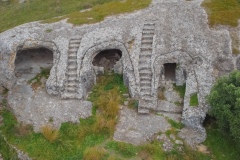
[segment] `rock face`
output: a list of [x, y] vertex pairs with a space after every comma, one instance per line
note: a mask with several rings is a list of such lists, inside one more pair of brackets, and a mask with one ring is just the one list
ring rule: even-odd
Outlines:
[[[187, 0], [172, 0], [168, 1], [158, 0], [154, 0], [151, 6], [143, 10], [128, 14], [110, 17], [99, 23], [90, 25], [74, 26], [63, 21], [50, 24], [43, 24], [36, 22], [25, 24], [4, 32], [0, 34], [0, 84], [11, 90], [15, 86], [17, 79], [15, 75], [15, 71], [16, 65], [15, 60], [18, 53], [24, 50], [43, 48], [50, 50], [53, 54], [53, 65], [46, 86], [47, 94], [54, 95], [66, 99], [74, 99], [85, 100], [87, 93], [90, 91], [96, 80], [96, 74], [93, 63], [93, 58], [102, 51], [111, 49], [120, 50], [122, 53], [120, 69], [123, 74], [125, 84], [128, 86], [131, 97], [139, 99], [139, 103], [138, 112], [144, 114], [159, 107], [157, 98], [158, 92], [158, 88], [165, 84], [167, 74], [176, 75], [175, 80], [178, 86], [186, 82], [186, 90], [182, 115], [182, 122], [187, 126], [201, 131], [205, 133], [202, 123], [208, 108], [205, 99], [211, 88], [216, 78], [221, 74], [225, 74], [233, 70], [236, 65], [233, 63], [231, 51], [231, 40], [228, 31], [224, 30], [216, 31], [210, 30], [207, 23], [207, 16], [203, 8], [200, 5], [202, 0], [185, 1]], [[190, 98], [193, 93], [197, 93], [199, 105], [190, 108]], [[169, 66], [176, 66], [170, 70], [164, 69], [165, 64], [175, 64]], [[237, 65], [239, 69], [239, 60], [237, 60]]]

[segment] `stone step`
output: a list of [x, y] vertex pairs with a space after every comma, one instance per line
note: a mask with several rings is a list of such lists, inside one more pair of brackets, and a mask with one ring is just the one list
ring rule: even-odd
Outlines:
[[70, 48], [69, 50], [69, 54], [74, 53], [76, 53], [78, 50], [78, 48], [73, 47], [75, 48]]
[[143, 63], [139, 64], [139, 67], [137, 68], [142, 69], [151, 69], [151, 63]]
[[67, 83], [76, 83], [79, 82], [75, 79], [69, 79], [68, 78]]
[[75, 68], [68, 68], [68, 72], [77, 72], [77, 67]]
[[149, 109], [146, 109], [140, 106], [138, 106], [138, 114], [145, 115], [145, 114], [149, 114]]
[[66, 73], [68, 76], [77, 76], [77, 72], [75, 71], [70, 71]]
[[147, 85], [151, 86], [151, 82], [153, 81], [145, 80], [144, 81], [140, 81], [140, 85], [143, 86], [143, 85]]
[[76, 93], [77, 88], [76, 87], [66, 86], [66, 88], [67, 92], [72, 93], [76, 92], [74, 93]]
[[143, 55], [139, 57], [139, 65], [144, 65], [142, 64], [150, 63], [151, 65], [151, 55]]
[[142, 85], [140, 88], [143, 89], [151, 89], [152, 87], [151, 88], [151, 83], [147, 85], [147, 84]]
[[155, 30], [155, 26], [145, 26], [144, 25], [143, 30]]
[[140, 56], [143, 55], [152, 55], [152, 50], [141, 50], [140, 55]]
[[155, 26], [155, 23], [145, 23], [144, 26]]
[[75, 75], [68, 76], [68, 79], [66, 80], [71, 81], [77, 81], [77, 74]]
[[69, 49], [77, 48], [78, 49], [79, 48], [79, 44], [74, 43], [70, 43], [69, 45]]
[[75, 83], [69, 83], [69, 82], [65, 85], [68, 87], [77, 87], [79, 86]]
[[64, 99], [75, 99], [76, 97], [76, 93], [70, 93], [66, 92], [68, 93], [65, 92], [61, 97]]
[[69, 43], [72, 44], [80, 44], [81, 43], [81, 39], [71, 39]]
[[147, 76], [152, 77], [152, 73], [150, 72], [139, 72], [139, 74], [142, 78], [142, 76]]
[[141, 70], [151, 70], [151, 66], [140, 66], [142, 67], [138, 67], [139, 72]]
[[144, 36], [144, 38], [143, 36], [141, 40], [144, 41], [153, 41], [153, 36]]
[[141, 48], [147, 48], [147, 49], [151, 48], [152, 50], [152, 45], [153, 47], [152, 43], [142, 43], [141, 46]]
[[151, 92], [151, 89], [141, 89], [140, 92], [148, 92], [146, 93], [151, 94], [152, 90]]
[[150, 68], [139, 68], [139, 73], [152, 73]]
[[147, 51], [152, 52], [152, 47], [141, 47], [141, 49], [140, 47], [141, 51]]
[[142, 97], [152, 98], [151, 93], [152, 92], [141, 92]]
[[140, 43], [145, 44], [153, 44], [153, 38], [149, 39], [148, 38], [146, 39], [142, 39], [142, 42]]
[[154, 34], [143, 34], [142, 37], [142, 39], [148, 39], [151, 40], [149, 39], [153, 40], [153, 38]]
[[143, 30], [142, 32], [142, 36], [146, 35], [150, 35], [148, 36], [152, 35], [152, 37], [155, 33], [154, 30]]
[[68, 67], [69, 65], [73, 65], [77, 66], [77, 62], [75, 58], [74, 61], [72, 58], [71, 61], [68, 61]]
[[77, 69], [77, 65], [74, 65], [73, 63], [71, 64], [70, 64], [66, 67], [69, 69]]
[[69, 54], [68, 59], [72, 60], [73, 59], [77, 59], [77, 55], [70, 55]]
[[68, 59], [68, 63], [77, 63], [77, 59]]
[[147, 26], [149, 27], [145, 27], [144, 26], [143, 31], [149, 32], [148, 31], [150, 32], [153, 31], [154, 32], [155, 31], [155, 27], [153, 27]]
[[152, 77], [144, 76], [140, 76], [140, 81], [152, 81]]
[[153, 55], [149, 54], [143, 54], [139, 56], [139, 64], [143, 64], [150, 63], [151, 65], [151, 60], [152, 62], [151, 57]]
[[142, 45], [147, 46], [152, 46], [153, 42], [154, 41], [142, 41], [141, 45], [144, 46]]

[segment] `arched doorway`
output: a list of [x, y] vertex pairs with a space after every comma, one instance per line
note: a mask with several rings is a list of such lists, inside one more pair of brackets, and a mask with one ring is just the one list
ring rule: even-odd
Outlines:
[[113, 71], [119, 73], [119, 69], [120, 71], [122, 67], [121, 61], [119, 64], [119, 62], [122, 56], [122, 51], [121, 51], [118, 49], [108, 49], [100, 52], [93, 58], [93, 62], [92, 63], [95, 67], [96, 68], [101, 67], [102, 69], [103, 70], [109, 72]]
[[15, 76], [19, 79], [24, 79], [29, 80], [33, 78], [44, 69], [50, 71], [51, 68], [53, 64], [53, 52], [46, 48], [39, 48], [35, 49], [29, 49], [19, 50], [16, 55], [15, 64]]

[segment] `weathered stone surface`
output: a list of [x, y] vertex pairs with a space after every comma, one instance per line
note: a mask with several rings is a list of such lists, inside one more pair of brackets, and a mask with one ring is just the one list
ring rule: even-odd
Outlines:
[[165, 118], [161, 116], [150, 114], [146, 116], [144, 115], [138, 115], [136, 112], [125, 107], [124, 106], [120, 113], [120, 116], [118, 124], [116, 130], [114, 134], [114, 140], [121, 141], [134, 144], [137, 145], [142, 144], [148, 140], [155, 134], [159, 132], [164, 132], [170, 128], [170, 126]]
[[179, 137], [183, 139], [186, 143], [187, 144], [193, 148], [197, 148], [195, 147], [206, 139], [206, 134], [205, 130], [201, 130], [189, 128], [184, 127], [186, 128], [181, 129], [181, 130], [178, 134]]
[[55, 129], [56, 128], [60, 128], [62, 122], [68, 122], [79, 123], [79, 118], [86, 118], [92, 115], [92, 104], [86, 101], [72, 100], [62, 100], [56, 97], [51, 96], [47, 94], [44, 90], [40, 89], [34, 91], [28, 84], [21, 83], [14, 86], [9, 93], [8, 97], [8, 101], [11, 109], [12, 109], [18, 120], [20, 122], [33, 125], [34, 131], [39, 132], [42, 126], [49, 124], [53, 125]]

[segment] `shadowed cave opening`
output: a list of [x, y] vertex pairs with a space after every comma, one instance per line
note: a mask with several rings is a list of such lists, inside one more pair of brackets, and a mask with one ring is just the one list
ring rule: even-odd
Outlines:
[[165, 80], [177, 81], [176, 80], [176, 75], [175, 77], [176, 67], [177, 66], [176, 63], [165, 63], [164, 66], [164, 70]]
[[37, 49], [33, 49], [19, 50], [16, 55], [15, 64], [15, 76], [18, 78], [23, 78], [27, 80], [29, 80], [33, 78], [39, 73], [41, 72], [41, 69], [49, 69], [52, 67], [53, 63], [53, 52], [46, 48], [39, 48]]
[[112, 71], [117, 62], [121, 59], [122, 55], [122, 54], [121, 50], [115, 49], [110, 49], [108, 50], [104, 50], [98, 53], [94, 58], [92, 64], [95, 66], [100, 67], [104, 67], [104, 70], [111, 71]]

